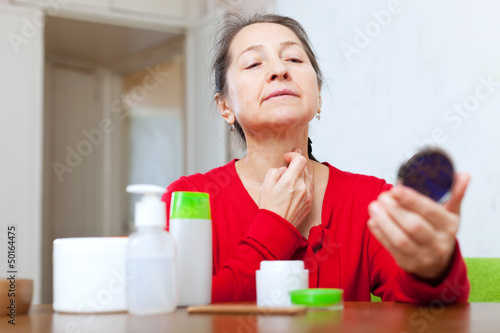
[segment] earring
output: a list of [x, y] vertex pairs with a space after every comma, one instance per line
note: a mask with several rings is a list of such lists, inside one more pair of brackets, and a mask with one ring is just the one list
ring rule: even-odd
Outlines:
[[320, 112], [317, 112], [316, 117], [318, 120], [319, 122], [320, 118]]
[[232, 132], [234, 132], [235, 128], [234, 124], [230, 124], [229, 126], [229, 130]]

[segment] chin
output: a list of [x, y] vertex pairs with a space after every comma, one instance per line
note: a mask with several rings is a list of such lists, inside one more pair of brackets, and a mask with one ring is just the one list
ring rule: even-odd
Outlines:
[[298, 110], [294, 108], [279, 108], [273, 111], [273, 116], [272, 118], [275, 122], [285, 124], [283, 125], [298, 124], [302, 123], [305, 124], [309, 123], [310, 119], [312, 119], [310, 113], [303, 110]]
[[309, 122], [308, 119], [303, 117], [278, 117], [273, 120], [270, 125], [273, 129], [274, 128], [293, 127], [302, 125], [306, 127]]

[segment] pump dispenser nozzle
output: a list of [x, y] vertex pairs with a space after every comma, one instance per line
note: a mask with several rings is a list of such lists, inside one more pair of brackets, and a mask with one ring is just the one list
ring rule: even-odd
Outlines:
[[152, 226], [166, 226], [166, 208], [165, 204], [161, 199], [161, 195], [165, 192], [165, 188], [156, 185], [142, 184], [135, 184], [133, 185], [128, 185], [126, 189], [127, 192], [137, 194], [142, 194], [143, 196], [140, 201], [136, 202], [135, 207], [135, 227]]

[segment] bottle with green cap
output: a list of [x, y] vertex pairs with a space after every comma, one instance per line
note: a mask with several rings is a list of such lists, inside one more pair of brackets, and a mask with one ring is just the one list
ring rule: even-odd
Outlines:
[[195, 192], [172, 192], [169, 223], [168, 229], [170, 233], [176, 241], [178, 258], [179, 294], [179, 305], [182, 306], [208, 304], [211, 302], [212, 270], [213, 265], [212, 252], [212, 226], [209, 196], [207, 193]]

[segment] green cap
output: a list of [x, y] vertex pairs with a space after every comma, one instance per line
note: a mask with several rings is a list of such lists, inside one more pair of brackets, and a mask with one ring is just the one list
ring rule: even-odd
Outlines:
[[291, 303], [298, 305], [304, 305], [310, 307], [326, 307], [338, 304], [342, 302], [343, 289], [327, 288], [316, 288], [314, 289], [305, 289], [290, 291], [291, 299]]
[[208, 193], [196, 192], [173, 192], [171, 199], [170, 214], [170, 218], [195, 219], [211, 219], [209, 195]]

